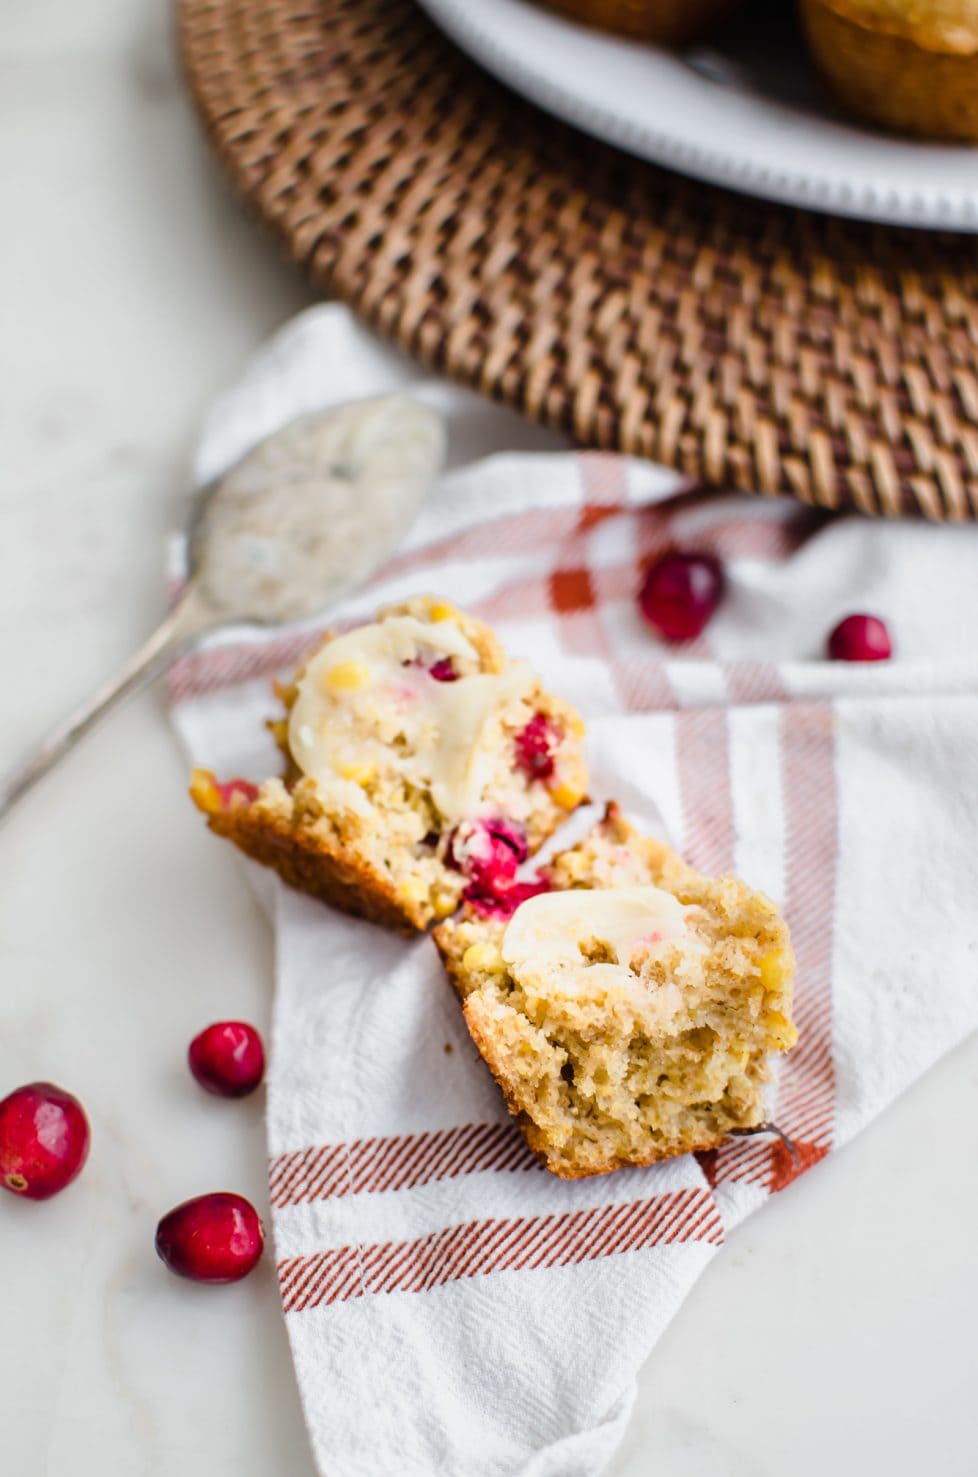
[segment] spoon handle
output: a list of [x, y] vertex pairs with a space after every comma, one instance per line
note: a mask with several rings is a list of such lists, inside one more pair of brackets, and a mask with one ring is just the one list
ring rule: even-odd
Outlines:
[[16, 766], [0, 779], [0, 823], [5, 818], [15, 803], [117, 703], [157, 675], [198, 636], [215, 625], [214, 617], [205, 618], [191, 586], [159, 625], [112, 679], [105, 682], [61, 723]]

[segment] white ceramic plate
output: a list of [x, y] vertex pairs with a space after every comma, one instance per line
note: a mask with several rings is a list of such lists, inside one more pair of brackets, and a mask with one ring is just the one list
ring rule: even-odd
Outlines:
[[862, 129], [830, 110], [801, 46], [786, 0], [762, 15], [763, 26], [742, 19], [715, 45], [677, 54], [607, 36], [568, 21], [526, 0], [419, 0], [425, 10], [459, 46], [502, 81], [560, 118], [639, 156], [714, 183], [781, 202], [874, 221], [978, 232], [978, 147], [921, 144]]

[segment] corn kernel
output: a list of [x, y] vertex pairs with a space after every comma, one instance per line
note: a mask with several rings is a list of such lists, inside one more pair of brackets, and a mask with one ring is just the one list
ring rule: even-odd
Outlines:
[[198, 767], [192, 772], [189, 790], [191, 797], [198, 809], [207, 814], [215, 814], [221, 809], [220, 791], [213, 772]]
[[342, 778], [360, 785], [366, 785], [374, 776], [377, 768], [372, 764], [365, 762], [343, 762], [336, 765], [337, 772]]
[[322, 685], [327, 692], [351, 692], [361, 690], [369, 683], [371, 674], [369, 669], [363, 662], [349, 661], [337, 665], [327, 670], [322, 676]]
[[488, 970], [494, 972], [502, 972], [505, 968], [504, 962], [500, 953], [494, 946], [484, 943], [473, 943], [465, 950], [462, 960], [463, 967], [468, 970]]
[[797, 1028], [781, 1012], [773, 1011], [766, 1016], [766, 1022], [771, 1032], [772, 1038], [779, 1049], [786, 1050], [794, 1046], [798, 1038]]
[[453, 619], [457, 614], [456, 609], [449, 603], [442, 601], [435, 601], [430, 606], [428, 612], [429, 619], [433, 622], [445, 621]]
[[780, 989], [784, 982], [785, 972], [785, 955], [783, 950], [775, 948], [764, 954], [760, 961], [759, 971], [762, 984], [767, 991], [774, 991]]
[[434, 910], [436, 918], [445, 918], [451, 915], [458, 905], [457, 897], [449, 893], [438, 893], [434, 899]]
[[569, 810], [576, 808], [581, 802], [583, 798], [583, 793], [575, 787], [565, 782], [561, 782], [552, 787], [550, 794], [557, 805], [564, 809]]
[[402, 885], [399, 891], [399, 896], [401, 900], [409, 904], [418, 904], [427, 901], [429, 891], [428, 887], [421, 879], [408, 879]]
[[575, 712], [568, 715], [566, 722], [566, 727], [571, 734], [579, 738], [585, 737], [587, 731], [585, 722], [580, 715]]

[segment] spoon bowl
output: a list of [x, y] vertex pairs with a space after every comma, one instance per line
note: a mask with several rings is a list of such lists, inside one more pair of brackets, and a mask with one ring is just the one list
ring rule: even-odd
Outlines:
[[405, 395], [389, 395], [306, 413], [266, 437], [198, 494], [187, 526], [189, 577], [178, 602], [123, 668], [60, 725], [0, 782], [0, 819], [116, 703], [160, 673], [177, 655], [191, 649], [203, 636], [230, 625], [276, 626], [320, 614], [367, 579], [399, 545], [439, 471], [445, 457], [445, 426], [436, 412]]
[[266, 438], [212, 483], [199, 498], [189, 531], [190, 581], [201, 604], [212, 610], [219, 621], [274, 625], [313, 616], [365, 581], [397, 546], [413, 520], [445, 456], [444, 426], [435, 412], [404, 395], [393, 395], [300, 416]]

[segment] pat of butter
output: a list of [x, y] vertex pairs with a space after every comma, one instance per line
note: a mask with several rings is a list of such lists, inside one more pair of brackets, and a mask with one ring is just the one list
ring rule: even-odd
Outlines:
[[386, 670], [413, 659], [421, 647], [428, 645], [440, 654], [474, 659], [477, 653], [454, 621], [446, 619], [435, 622], [424, 621], [412, 616], [392, 616], [382, 621], [359, 627], [331, 641], [314, 657], [307, 670], [307, 677], [314, 672], [320, 681], [332, 670], [348, 663], [363, 663], [376, 669]]
[[603, 889], [574, 889], [546, 893], [530, 898], [517, 909], [504, 932], [501, 955], [515, 978], [532, 977], [537, 983], [548, 981], [565, 990], [622, 982], [622, 972], [638, 952], [646, 953], [678, 944], [699, 951], [703, 946], [686, 921], [687, 908], [668, 891], [650, 885]]
[[[451, 682], [437, 682], [417, 659], [421, 653], [434, 659], [447, 656], [477, 663], [479, 655], [453, 620], [424, 621], [412, 616], [391, 616], [383, 621], [360, 627], [327, 644], [307, 665], [289, 721], [289, 748], [300, 770], [319, 784], [327, 784], [355, 758], [357, 762], [398, 774], [417, 789], [429, 791], [440, 814], [451, 821], [476, 813], [492, 757], [479, 746], [490, 719], [505, 703], [529, 693], [535, 678], [526, 663], [511, 662], [499, 673], [475, 673]], [[331, 672], [364, 674], [357, 683], [330, 681]]]

